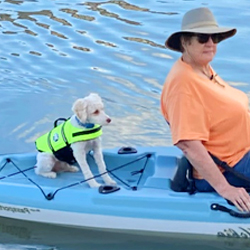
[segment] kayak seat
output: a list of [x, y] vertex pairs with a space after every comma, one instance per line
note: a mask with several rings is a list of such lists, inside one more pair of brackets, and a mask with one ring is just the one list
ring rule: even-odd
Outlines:
[[174, 174], [175, 170], [177, 167], [178, 159], [176, 156], [162, 155], [158, 155], [155, 161], [154, 172], [152, 176], [148, 176], [147, 181], [146, 179], [145, 187], [152, 188], [154, 188], [166, 190], [170, 190], [171, 188], [171, 179]]
[[173, 191], [178, 192], [189, 192], [189, 191], [192, 187], [193, 183], [192, 182], [192, 176], [191, 178], [192, 172], [192, 166], [185, 156], [182, 156], [181, 158], [177, 160], [177, 166], [176, 171], [171, 180], [170, 186]]

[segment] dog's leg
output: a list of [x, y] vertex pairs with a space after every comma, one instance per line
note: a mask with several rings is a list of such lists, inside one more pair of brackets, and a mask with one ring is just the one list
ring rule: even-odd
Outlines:
[[56, 159], [53, 154], [45, 153], [38, 153], [37, 156], [37, 161], [35, 171], [36, 174], [39, 175], [49, 178], [56, 178], [56, 175], [58, 175], [54, 172], [52, 170], [56, 162]]
[[110, 185], [114, 185], [118, 184], [107, 174], [109, 173], [105, 173], [107, 171], [106, 169], [106, 165], [104, 161], [102, 151], [100, 147], [93, 149], [93, 154], [94, 158], [99, 170], [99, 173], [102, 174], [102, 177], [105, 183], [105, 184]]
[[68, 164], [66, 164], [65, 169], [64, 171], [71, 172], [78, 172], [79, 170], [79, 168], [75, 166]]
[[62, 161], [58, 161], [54, 164], [53, 171], [56, 172], [78, 172], [79, 170], [79, 168], [75, 166], [74, 166]]
[[100, 184], [95, 180], [93, 175], [91, 171], [90, 170], [89, 166], [86, 159], [86, 154], [84, 148], [85, 147], [80, 146], [79, 142], [74, 144], [71, 145], [71, 146], [73, 150], [73, 154], [75, 158], [81, 169], [84, 176], [85, 180], [89, 180], [87, 182], [91, 188], [96, 188], [100, 187]]

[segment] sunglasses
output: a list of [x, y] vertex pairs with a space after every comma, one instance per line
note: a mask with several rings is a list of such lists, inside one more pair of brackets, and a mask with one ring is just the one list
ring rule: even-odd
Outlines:
[[197, 39], [197, 41], [201, 44], [207, 43], [210, 37], [211, 37], [212, 40], [214, 44], [216, 44], [223, 40], [223, 36], [220, 34], [196, 34], [198, 33], [194, 34], [194, 35]]

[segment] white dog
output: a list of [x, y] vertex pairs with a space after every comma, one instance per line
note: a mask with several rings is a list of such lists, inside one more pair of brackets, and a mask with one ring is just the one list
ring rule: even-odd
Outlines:
[[[93, 175], [89, 167], [86, 158], [86, 154], [93, 149], [93, 155], [96, 163], [106, 185], [116, 185], [116, 182], [106, 173], [106, 166], [103, 158], [100, 135], [101, 133], [101, 126], [109, 124], [111, 121], [110, 117], [104, 112], [104, 105], [99, 95], [92, 92], [89, 96], [75, 101], [72, 107], [74, 114], [67, 122], [55, 127], [56, 131], [51, 133], [48, 133], [38, 138], [36, 142], [36, 148], [40, 151], [37, 155], [37, 161], [35, 171], [36, 174], [51, 178], [56, 178], [56, 172], [63, 171], [75, 172], [79, 170], [77, 167], [71, 165], [71, 158], [69, 161], [68, 156], [71, 155], [74, 160], [78, 163], [86, 180], [90, 187], [99, 187], [100, 185], [93, 177]], [[64, 137], [69, 137], [65, 140], [71, 140], [72, 143], [64, 148], [55, 152], [55, 148], [60, 147], [59, 143], [65, 145], [65, 141]], [[58, 151], [62, 151], [62, 158], [67, 158], [66, 161], [62, 160], [58, 155]], [[75, 139], [80, 133], [84, 140], [78, 141]], [[51, 139], [50, 145], [45, 145], [48, 140], [49, 135]], [[62, 126], [64, 126], [65, 134], [61, 135]], [[70, 131], [67, 135], [66, 127]]]

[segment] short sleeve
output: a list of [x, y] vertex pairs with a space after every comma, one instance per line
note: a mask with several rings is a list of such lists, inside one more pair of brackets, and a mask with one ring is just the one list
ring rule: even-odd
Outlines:
[[168, 115], [168, 123], [169, 123], [172, 135], [173, 144], [177, 143], [181, 140], [195, 140], [208, 141], [209, 137], [209, 114], [206, 110], [201, 103], [198, 102], [195, 98], [190, 95], [182, 93], [178, 93], [177, 95], [172, 95], [167, 102], [165, 102], [166, 106], [165, 109]]

